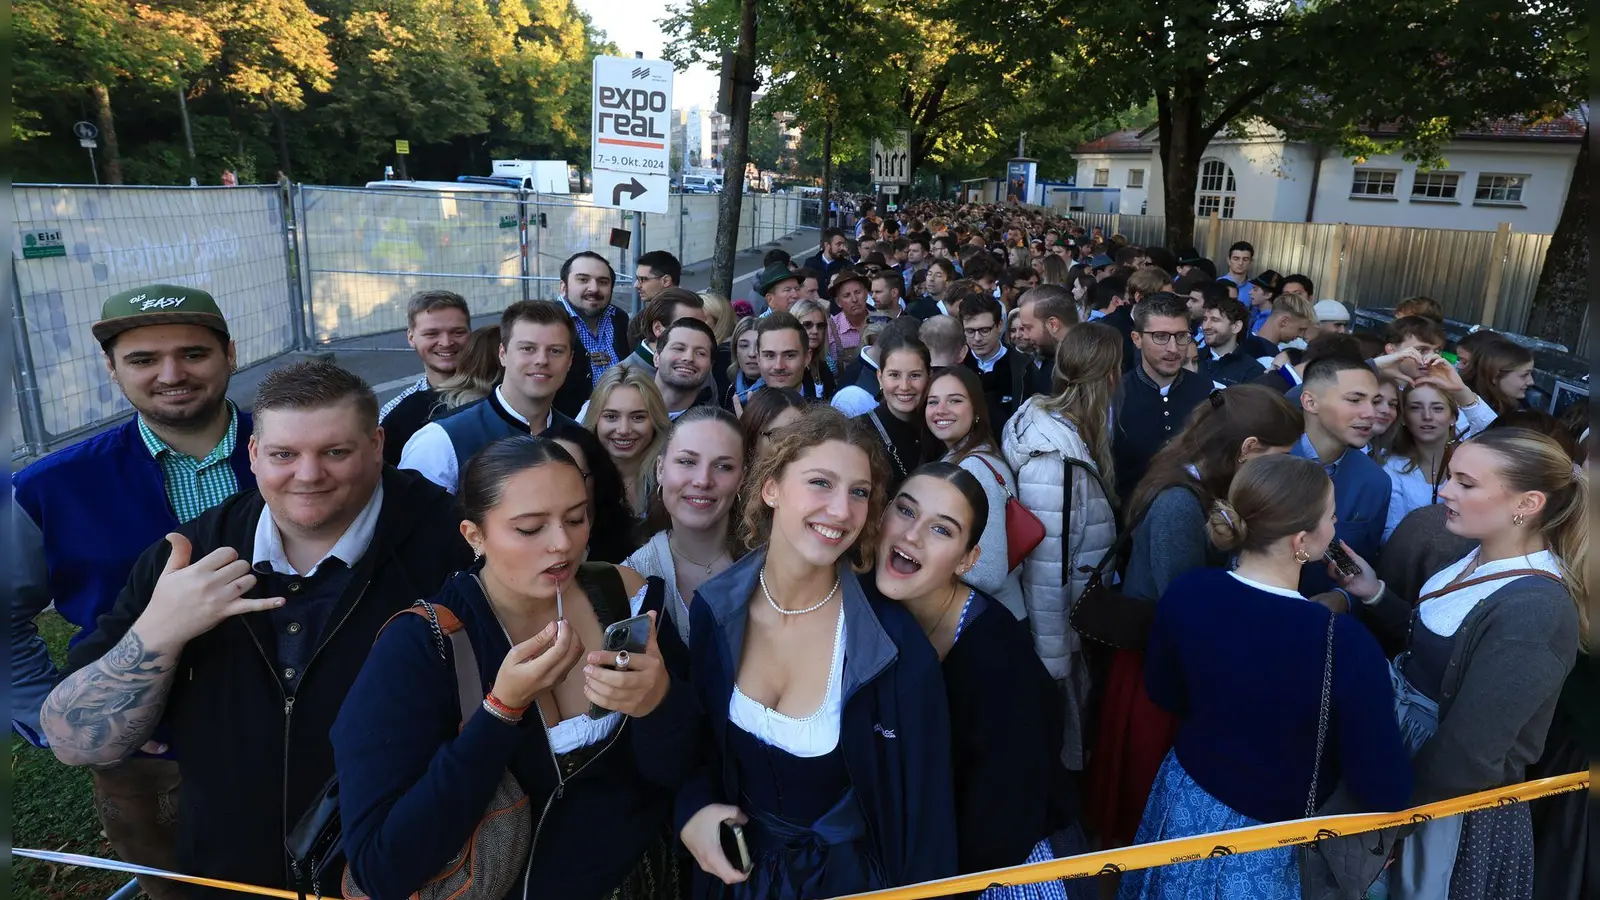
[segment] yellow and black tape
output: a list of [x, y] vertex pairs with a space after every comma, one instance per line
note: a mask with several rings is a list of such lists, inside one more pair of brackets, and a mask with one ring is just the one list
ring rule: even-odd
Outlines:
[[[1547, 778], [1433, 803], [1398, 812], [1322, 817], [1277, 823], [1086, 854], [1051, 861], [1022, 865], [838, 898], [833, 900], [922, 900], [982, 890], [995, 885], [1011, 885], [1102, 875], [1308, 843], [1318, 840], [1406, 825], [1591, 788], [1590, 772]], [[76, 854], [14, 848], [13, 856], [54, 863], [160, 877], [193, 884], [270, 897], [298, 900], [292, 891], [182, 874]]]

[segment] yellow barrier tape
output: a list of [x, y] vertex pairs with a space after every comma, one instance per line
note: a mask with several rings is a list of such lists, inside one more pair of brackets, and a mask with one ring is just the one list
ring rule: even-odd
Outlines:
[[[1420, 822], [1590, 788], [1590, 772], [1580, 772], [1509, 786], [1395, 812], [1322, 817], [1259, 826], [1092, 853], [1038, 863], [1010, 867], [895, 888], [835, 898], [841, 900], [923, 900], [982, 890], [995, 885], [1015, 885], [1107, 874], [1282, 847]], [[47, 862], [153, 876], [256, 895], [298, 900], [298, 895], [291, 891], [177, 873], [71, 853], [14, 848], [13, 855]], [[334, 895], [323, 895], [329, 900], [340, 900]]]
[[833, 900], [922, 900], [982, 890], [995, 885], [1009, 886], [1066, 878], [1101, 875], [1307, 843], [1326, 838], [1362, 833], [1531, 800], [1554, 794], [1587, 789], [1590, 785], [1590, 773], [1580, 773], [1543, 779], [1424, 805], [1399, 812], [1331, 816], [1277, 823], [1086, 854], [1066, 858], [964, 875], [913, 885], [839, 897]]

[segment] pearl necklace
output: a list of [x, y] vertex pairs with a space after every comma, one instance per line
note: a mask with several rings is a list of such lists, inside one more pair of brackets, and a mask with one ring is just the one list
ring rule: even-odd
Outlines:
[[826, 596], [818, 603], [808, 608], [793, 610], [786, 609], [780, 606], [772, 596], [765, 580], [765, 571], [763, 567], [758, 576], [765, 598], [771, 607], [780, 614], [786, 616], [797, 616], [817, 611], [830, 602], [838, 591], [840, 584], [840, 579], [836, 576], [836, 581]]

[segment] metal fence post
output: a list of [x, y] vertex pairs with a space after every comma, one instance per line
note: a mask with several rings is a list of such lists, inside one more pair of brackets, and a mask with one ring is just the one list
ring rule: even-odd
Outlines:
[[45, 452], [47, 436], [42, 410], [40, 389], [27, 335], [28, 331], [23, 298], [15, 265], [12, 265], [14, 292], [13, 329], [14, 333], [14, 375], [18, 388], [16, 392], [23, 434], [23, 450], [26, 456], [39, 456]]
[[[532, 218], [533, 238], [532, 248], [533, 258], [533, 274], [536, 279], [542, 278], [542, 235], [545, 225], [545, 216], [537, 191], [534, 195], [534, 210]], [[537, 282], [542, 286], [542, 281]]]
[[295, 187], [292, 183], [284, 182], [281, 198], [284, 204], [283, 227], [286, 277], [290, 308], [290, 320], [294, 340], [288, 350], [302, 349], [310, 344], [307, 332], [304, 303], [299, 276], [297, 226]]
[[300, 247], [298, 258], [304, 287], [302, 321], [304, 332], [304, 346], [309, 347], [316, 343], [315, 293], [314, 288], [310, 237], [308, 225], [309, 218], [305, 202], [304, 185], [296, 185], [294, 190], [297, 207], [297, 221], [299, 225]]
[[1511, 236], [1511, 223], [1501, 221], [1497, 226], [1491, 250], [1484, 294], [1484, 303], [1479, 323], [1487, 327], [1493, 327], [1500, 302], [1501, 287]]
[[524, 189], [519, 189], [518, 215], [519, 219], [519, 247], [520, 263], [519, 268], [521, 279], [521, 297], [523, 301], [529, 300], [531, 283], [528, 278], [529, 274], [529, 242], [528, 233], [530, 225], [529, 200], [529, 192]]

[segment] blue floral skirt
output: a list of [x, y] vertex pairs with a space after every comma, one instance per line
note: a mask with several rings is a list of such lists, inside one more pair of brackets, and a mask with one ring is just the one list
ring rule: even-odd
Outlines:
[[[1118, 900], [1300, 900], [1301, 890], [1295, 847], [1281, 848], [1200, 860], [1126, 872], [1122, 877]], [[1134, 843], [1143, 844], [1259, 825], [1258, 821], [1235, 811], [1206, 792], [1185, 771], [1174, 754], [1169, 752], [1156, 779]]]

